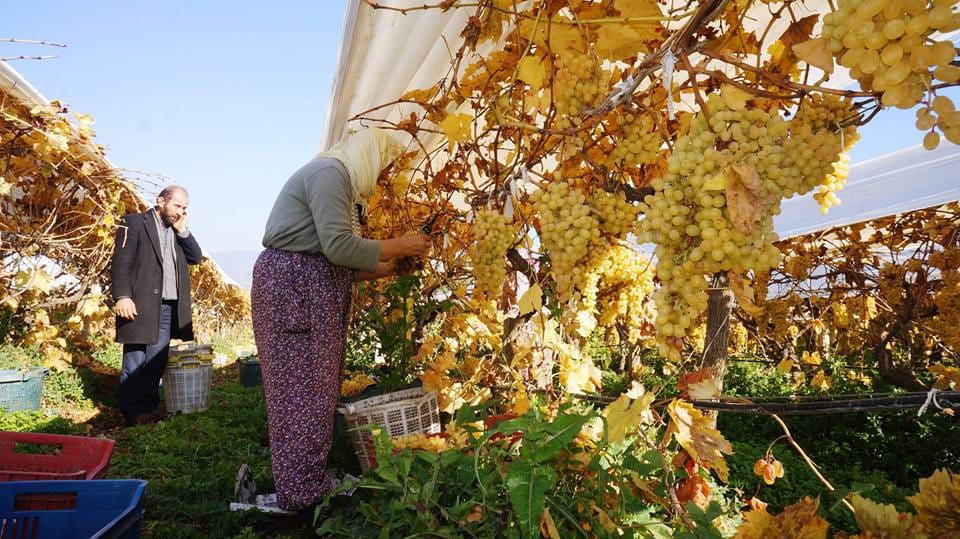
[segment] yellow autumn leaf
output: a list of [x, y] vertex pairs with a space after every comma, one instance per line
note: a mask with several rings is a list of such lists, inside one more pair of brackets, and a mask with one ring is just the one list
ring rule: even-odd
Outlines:
[[577, 326], [577, 332], [584, 337], [588, 337], [593, 334], [597, 324], [596, 318], [588, 311], [582, 310], [577, 313], [576, 319], [578, 323]]
[[531, 56], [525, 56], [519, 61], [518, 68], [518, 78], [529, 85], [534, 90], [538, 90], [543, 86], [543, 82], [546, 76], [546, 68], [538, 57]]
[[752, 510], [745, 513], [742, 523], [737, 529], [733, 539], [767, 539], [771, 538], [812, 539], [826, 539], [829, 528], [829, 524], [817, 514], [819, 499], [804, 498], [800, 501], [784, 508], [783, 512], [775, 516], [768, 513], [766, 509]]
[[731, 110], [738, 111], [744, 110], [746, 107], [746, 102], [754, 97], [751, 94], [732, 85], [724, 85], [721, 89], [721, 97], [724, 102]]
[[855, 494], [850, 501], [855, 510], [855, 518], [860, 530], [861, 535], [868, 537], [882, 537], [888, 539], [911, 539], [918, 536], [920, 531], [913, 514], [898, 512], [895, 506], [888, 504], [879, 504]]
[[8, 195], [11, 191], [11, 187], [12, 187], [10, 183], [6, 182], [4, 178], [0, 178], [0, 196]]
[[90, 317], [100, 312], [102, 296], [96, 295], [86, 297], [79, 302], [78, 301], [76, 312], [83, 317]]
[[934, 387], [941, 390], [948, 390], [952, 388], [960, 388], [960, 368], [954, 367], [949, 367], [942, 365], [933, 365], [927, 368], [933, 374], [937, 376], [937, 378]]
[[756, 299], [753, 289], [748, 282], [746, 277], [734, 272], [728, 272], [730, 286], [738, 305], [749, 315], [755, 317], [762, 315], [765, 311], [765, 305]]
[[755, 166], [750, 164], [735, 164], [728, 166], [724, 173], [727, 183], [725, 192], [727, 205], [733, 226], [745, 234], [752, 234], [759, 225], [775, 198], [768, 194], [763, 194], [763, 184], [759, 177]]
[[816, 319], [811, 322], [811, 327], [816, 335], [820, 335], [826, 330], [826, 326], [823, 321], [819, 320], [820, 319]]
[[812, 352], [804, 351], [802, 354], [801, 359], [804, 364], [813, 365], [819, 365], [822, 363], [822, 359], [817, 351]]
[[638, 26], [627, 24], [606, 24], [601, 26], [597, 32], [597, 37], [594, 48], [600, 56], [611, 61], [623, 60], [648, 53], [651, 49], [645, 44], [649, 41], [657, 39], [657, 35], [653, 32], [653, 27], [647, 26]]
[[728, 469], [723, 454], [733, 454], [733, 447], [712, 424], [712, 419], [695, 408], [688, 402], [680, 400], [674, 400], [668, 406], [668, 412], [671, 418], [671, 422], [666, 435], [671, 436], [685, 449], [690, 456], [697, 460], [706, 468], [715, 470], [720, 478], [725, 483], [728, 479]]
[[906, 497], [917, 511], [917, 519], [924, 527], [927, 533], [935, 537], [941, 536], [946, 537], [960, 529], [960, 476], [945, 469], [938, 469], [930, 477], [921, 479], [919, 483], [919, 494]]
[[45, 309], [40, 309], [35, 311], [33, 315], [33, 326], [42, 328], [50, 325], [49, 315]]
[[596, 367], [591, 359], [577, 359], [572, 357], [567, 354], [563, 354], [560, 363], [560, 373], [559, 378], [560, 382], [568, 393], [581, 393], [585, 391], [592, 391], [600, 387], [601, 381], [601, 371]]
[[450, 142], [462, 142], [470, 139], [471, 135], [471, 127], [473, 116], [469, 114], [449, 114], [441, 122], [439, 126], [441, 130]]
[[783, 373], [791, 373], [793, 365], [793, 360], [787, 358], [782, 359], [777, 365], [776, 369]]
[[406, 92], [401, 96], [401, 100], [407, 100], [422, 103], [428, 103], [439, 91], [439, 84], [425, 89], [417, 89]]
[[655, 0], [614, 0], [614, 7], [625, 17], [658, 17], [662, 15], [658, 2]]
[[15, 278], [15, 283], [20, 287], [43, 294], [49, 293], [53, 285], [54, 279], [42, 269], [37, 268], [32, 271], [20, 271]]
[[798, 43], [792, 46], [793, 53], [800, 59], [815, 67], [819, 68], [828, 74], [832, 74], [834, 69], [834, 63], [828, 40], [821, 37]]
[[691, 399], [698, 400], [708, 400], [716, 397], [721, 393], [716, 383], [713, 378], [705, 378], [705, 379], [692, 383], [688, 384], [688, 394]]
[[539, 310], [542, 306], [542, 297], [543, 293], [539, 284], [535, 283], [518, 299], [519, 313], [521, 316]]
[[833, 383], [832, 377], [828, 375], [822, 370], [818, 370], [810, 382], [810, 386], [822, 392], [826, 392], [832, 387]]
[[603, 410], [603, 415], [606, 419], [606, 428], [607, 440], [612, 443], [618, 443], [623, 441], [629, 433], [639, 427], [649, 416], [650, 406], [654, 399], [654, 393], [644, 393], [639, 399], [631, 400], [625, 393]]
[[[563, 55], [566, 51], [582, 52], [586, 50], [584, 39], [576, 25], [571, 24], [571, 19], [564, 17], [557, 17], [551, 22], [543, 20], [538, 21], [531, 18], [524, 18], [519, 25], [519, 33], [525, 39], [532, 41], [540, 47], [547, 47], [552, 53]], [[549, 46], [547, 42], [547, 28], [549, 28]]]

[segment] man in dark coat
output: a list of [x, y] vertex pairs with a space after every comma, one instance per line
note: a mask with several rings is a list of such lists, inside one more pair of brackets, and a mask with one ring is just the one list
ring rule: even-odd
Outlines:
[[119, 398], [120, 408], [128, 425], [154, 422], [164, 417], [159, 408], [158, 386], [167, 362], [170, 339], [193, 340], [193, 334], [188, 264], [199, 264], [203, 258], [201, 248], [187, 228], [188, 193], [180, 186], [168, 186], [159, 194], [154, 208], [142, 213], [126, 215], [123, 226], [118, 230], [111, 267], [112, 289], [116, 315], [116, 341], [123, 344], [123, 360], [120, 378]]

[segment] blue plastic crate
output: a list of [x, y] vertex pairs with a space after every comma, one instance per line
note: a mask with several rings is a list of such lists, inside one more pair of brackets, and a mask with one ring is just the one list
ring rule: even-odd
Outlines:
[[28, 538], [35, 539], [113, 538], [134, 539], [139, 538], [143, 509], [143, 495], [147, 482], [143, 480], [71, 480], [67, 481], [32, 481], [0, 483], [0, 539]]
[[33, 369], [0, 370], [0, 409], [9, 412], [24, 410], [38, 410], [40, 406], [44, 378], [47, 371], [42, 368], [31, 368]]

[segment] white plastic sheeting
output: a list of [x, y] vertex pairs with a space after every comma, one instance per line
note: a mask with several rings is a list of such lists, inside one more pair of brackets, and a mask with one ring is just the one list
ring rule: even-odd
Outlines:
[[[471, 12], [466, 9], [453, 9], [443, 12], [438, 9], [414, 11], [405, 15], [389, 10], [375, 10], [362, 0], [350, 0], [345, 13], [337, 67], [320, 145], [321, 149], [327, 149], [338, 141], [344, 132], [349, 118], [368, 109], [396, 100], [409, 90], [434, 86], [449, 71], [454, 54], [464, 40], [459, 36]], [[379, 118], [398, 118], [406, 115], [406, 111], [396, 106], [382, 109], [368, 116]], [[414, 6], [423, 4], [410, 1], [393, 1], [386, 4], [392, 6]]]
[[[405, 14], [387, 9], [374, 9], [364, 0], [348, 0], [341, 36], [337, 70], [335, 74], [324, 127], [321, 136], [320, 149], [327, 149], [339, 140], [347, 126], [348, 119], [359, 113], [395, 100], [409, 90], [428, 88], [447, 77], [454, 55], [463, 43], [460, 33], [477, 7], [452, 8], [444, 12], [439, 9], [416, 9]], [[412, 106], [392, 106], [367, 115], [372, 118], [398, 120], [420, 107]], [[807, 0], [801, 5], [795, 4], [796, 16], [802, 17], [821, 10], [828, 0]], [[749, 28], [765, 27], [771, 16], [766, 8], [758, 8], [745, 23]], [[422, 8], [423, 0], [378, 0], [378, 5], [399, 8]], [[837, 87], [850, 82], [845, 69], [839, 66], [830, 82]], [[778, 36], [783, 32], [789, 20], [777, 20], [769, 35]], [[679, 28], [681, 22], [669, 22], [670, 28]], [[470, 62], [466, 61], [460, 67], [464, 70]]]
[[[349, 118], [377, 106], [394, 101], [409, 90], [427, 88], [448, 77], [452, 56], [462, 43], [459, 33], [474, 8], [416, 10], [405, 13], [373, 8], [364, 0], [349, 0], [345, 15], [338, 61], [320, 146], [323, 150], [335, 143], [345, 131]], [[775, 227], [782, 238], [925, 207], [960, 199], [960, 147], [944, 142], [937, 151], [929, 152], [919, 147], [906, 149], [853, 165], [846, 187], [838, 193], [843, 202], [824, 216], [810, 196], [784, 201], [782, 214], [775, 219]], [[391, 106], [366, 115], [374, 118], [399, 120], [420, 107]], [[808, 0], [798, 7], [798, 18], [822, 9], [826, 0]], [[846, 69], [838, 66], [830, 84], [834, 87], [844, 87], [852, 85]], [[378, 0], [380, 4], [403, 8], [423, 6], [422, 0]], [[767, 23], [762, 17], [744, 24], [756, 27]], [[783, 23], [778, 22], [778, 27], [769, 33], [773, 36], [781, 34]], [[956, 39], [959, 34], [953, 31], [947, 38]]]
[[774, 227], [782, 239], [830, 228], [960, 200], [960, 146], [944, 142], [937, 150], [929, 151], [918, 145], [855, 164], [851, 167], [846, 186], [837, 194], [843, 202], [830, 208], [828, 215], [820, 215], [819, 207], [810, 194], [803, 197], [797, 197], [783, 202], [782, 211], [774, 220]]

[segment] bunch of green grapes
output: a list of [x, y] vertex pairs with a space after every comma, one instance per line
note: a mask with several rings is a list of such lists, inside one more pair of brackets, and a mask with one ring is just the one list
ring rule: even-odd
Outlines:
[[947, 96], [935, 96], [930, 104], [917, 110], [917, 119], [916, 124], [917, 128], [927, 132], [923, 140], [924, 147], [929, 150], [935, 149], [939, 145], [940, 137], [936, 130], [937, 127], [951, 143], [960, 144], [960, 111], [956, 110], [953, 102]]
[[560, 130], [579, 125], [581, 113], [586, 109], [596, 107], [605, 94], [607, 79], [604, 75], [604, 71], [596, 60], [586, 53], [559, 57], [556, 63], [557, 69], [554, 84], [555, 97], [554, 101], [558, 115], [557, 126]]
[[476, 218], [473, 224], [474, 240], [468, 249], [468, 253], [471, 263], [475, 280], [474, 292], [477, 297], [485, 297], [489, 299], [498, 299], [506, 278], [505, 254], [514, 241], [515, 229], [512, 221], [499, 212], [492, 210], [482, 210], [476, 214]]
[[600, 237], [599, 221], [593, 214], [582, 191], [564, 182], [557, 182], [551, 184], [543, 190], [536, 191], [530, 195], [535, 210], [539, 215], [541, 244], [550, 256], [551, 271], [557, 286], [557, 294], [562, 303], [569, 300], [584, 271], [583, 266], [579, 263], [587, 256], [589, 244]]
[[804, 98], [789, 125], [789, 132], [783, 164], [786, 173], [780, 175], [777, 181], [783, 196], [788, 197], [794, 194], [805, 194], [817, 188], [814, 198], [820, 206], [821, 213], [826, 214], [830, 207], [841, 202], [835, 193], [844, 187], [849, 170], [849, 158], [846, 153], [859, 138], [855, 127], [849, 120], [857, 115], [852, 103], [848, 100], [829, 94], [816, 94]]
[[[779, 239], [772, 227], [772, 216], [779, 213], [781, 200], [825, 184], [849, 139], [854, 140], [856, 135], [833, 126], [837, 115], [846, 114], [841, 103], [825, 98], [805, 104], [791, 123], [782, 118], [775, 103], [757, 99], [748, 107], [745, 93], [729, 86], [708, 97], [704, 109], [693, 118], [687, 133], [679, 137], [669, 158], [667, 175], [652, 182], [655, 193], [646, 197], [640, 209], [646, 214], [637, 231], [641, 241], [656, 243], [657, 274], [662, 286], [655, 292], [657, 337], [661, 355], [678, 361], [683, 345], [683, 340], [707, 305], [707, 276], [724, 270], [743, 274], [768, 270], [779, 264], [781, 254], [773, 243]], [[748, 211], [741, 205], [731, 209], [731, 195], [746, 199]]]
[[[955, 46], [948, 40], [935, 41], [931, 36], [935, 32], [949, 32], [960, 28], [960, 15], [952, 11], [956, 0], [839, 0], [837, 11], [825, 15], [822, 34], [829, 42], [830, 49], [842, 65], [849, 68], [851, 76], [859, 81], [863, 89], [882, 92], [882, 105], [908, 109], [921, 102], [935, 79], [949, 83], [960, 81], [960, 68], [952, 64], [957, 54]], [[954, 123], [951, 139], [956, 139], [958, 134]]]
[[830, 174], [826, 175], [825, 179], [813, 197], [820, 206], [820, 213], [825, 215], [829, 210], [829, 208], [841, 202], [840, 198], [835, 194], [845, 186], [847, 177], [850, 169], [850, 159], [848, 154], [844, 153], [839, 156], [838, 161], [833, 164], [834, 170]]
[[662, 139], [655, 122], [651, 116], [628, 113], [622, 116], [621, 133], [612, 154], [613, 160], [622, 166], [635, 166], [655, 162], [662, 144]]
[[600, 219], [601, 230], [606, 234], [614, 237], [624, 239], [629, 232], [634, 231], [639, 210], [637, 206], [627, 201], [622, 192], [611, 193], [598, 189], [590, 198], [589, 203], [590, 207], [595, 210]]
[[644, 304], [654, 289], [652, 267], [649, 259], [630, 248], [620, 245], [615, 245], [608, 248], [592, 271], [588, 279], [596, 281], [595, 292], [591, 299], [584, 291], [584, 303], [592, 302], [597, 315], [598, 326], [608, 328], [613, 327], [619, 320], [629, 327], [639, 327], [643, 322], [645, 317]]

